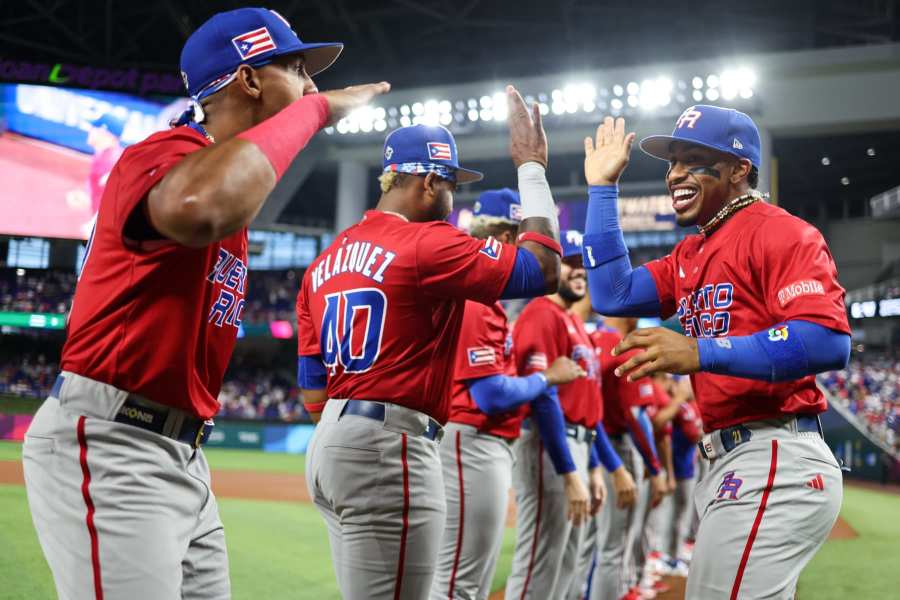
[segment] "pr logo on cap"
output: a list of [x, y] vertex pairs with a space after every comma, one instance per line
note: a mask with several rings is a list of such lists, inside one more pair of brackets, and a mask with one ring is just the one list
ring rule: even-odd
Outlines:
[[684, 111], [677, 121], [676, 127], [680, 128], [687, 124], [688, 128], [692, 129], [695, 125], [697, 121], [703, 114], [692, 106]]

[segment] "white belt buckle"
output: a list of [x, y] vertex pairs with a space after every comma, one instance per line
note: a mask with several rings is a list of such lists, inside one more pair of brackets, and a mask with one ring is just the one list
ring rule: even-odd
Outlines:
[[707, 434], [703, 436], [701, 442], [705, 453], [705, 457], [709, 460], [712, 460], [718, 457], [713, 442], [713, 434]]

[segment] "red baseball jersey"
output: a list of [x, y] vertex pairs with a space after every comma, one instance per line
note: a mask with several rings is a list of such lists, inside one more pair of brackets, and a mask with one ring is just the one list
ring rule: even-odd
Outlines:
[[513, 332], [517, 372], [522, 376], [545, 370], [558, 356], [567, 356], [578, 363], [583, 368], [587, 375], [569, 383], [556, 386], [563, 413], [568, 422], [592, 428], [603, 418], [603, 408], [600, 389], [600, 370], [592, 342], [579, 317], [559, 306], [547, 297], [541, 297], [530, 302], [521, 313]]
[[[850, 331], [844, 305], [844, 289], [838, 284], [835, 264], [821, 234], [811, 225], [779, 208], [763, 202], [757, 202], [739, 211], [710, 236], [692, 235], [680, 242], [670, 255], [646, 264], [654, 279], [665, 319], [676, 313], [686, 334], [695, 337], [713, 337], [750, 335], [791, 319], [804, 320], [846, 333]], [[777, 417], [787, 414], [824, 412], [827, 405], [812, 376], [789, 382], [774, 383], [707, 373], [696, 373], [691, 379], [705, 429], [711, 431], [743, 422]]]
[[507, 375], [514, 366], [512, 351], [513, 344], [506, 313], [499, 301], [489, 307], [469, 300], [466, 304], [456, 357], [449, 421], [473, 426], [485, 433], [511, 439], [519, 437], [524, 406], [512, 411], [490, 416], [482, 412], [471, 397], [466, 381], [494, 375]]
[[161, 403], [182, 409], [206, 419], [218, 412], [217, 398], [238, 332], [246, 293], [247, 229], [203, 248], [190, 248], [168, 240], [136, 242], [126, 238], [125, 226], [129, 217], [154, 185], [185, 156], [209, 144], [202, 134], [184, 126], [155, 134], [128, 148], [110, 173], [68, 319], [68, 336], [62, 352], [61, 368], [106, 383]]
[[615, 376], [614, 370], [639, 351], [633, 350], [617, 356], [612, 356], [612, 350], [622, 340], [622, 336], [616, 331], [606, 328], [599, 328], [590, 335], [599, 361], [603, 409], [603, 422], [606, 432], [612, 434], [620, 434], [629, 430], [629, 415], [632, 407], [644, 404], [649, 400], [641, 397], [642, 384], [648, 383], [649, 379], [643, 378], [636, 382], [629, 382], [626, 377]]
[[490, 306], [499, 299], [515, 263], [516, 247], [493, 239], [478, 240], [443, 222], [413, 223], [396, 214], [369, 210], [361, 222], [343, 231], [306, 271], [297, 301], [299, 355], [321, 357], [328, 370], [327, 397], [387, 401], [426, 413], [443, 424], [449, 415], [450, 391], [458, 341], [467, 298]]
[[[651, 419], [654, 419], [658, 413], [672, 402], [671, 396], [654, 380], [649, 383], [653, 390], [653, 395], [652, 399], [646, 406], [646, 410]], [[672, 430], [672, 420], [663, 423], [662, 427], [657, 427], [654, 423], [654, 431], [657, 439], [671, 434]]]

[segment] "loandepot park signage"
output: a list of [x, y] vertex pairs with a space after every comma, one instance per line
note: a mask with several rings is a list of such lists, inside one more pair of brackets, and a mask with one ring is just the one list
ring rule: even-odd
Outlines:
[[124, 69], [90, 66], [64, 62], [52, 63], [41, 63], [0, 57], [0, 81], [15, 82], [74, 87], [99, 90], [109, 90], [142, 95], [156, 94], [174, 96], [181, 96], [185, 94], [183, 81], [178, 74], [141, 70], [133, 68]]

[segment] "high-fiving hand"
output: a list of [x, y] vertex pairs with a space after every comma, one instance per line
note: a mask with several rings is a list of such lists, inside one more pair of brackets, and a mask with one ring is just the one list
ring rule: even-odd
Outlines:
[[697, 340], [665, 328], [650, 328], [638, 329], [628, 334], [612, 351], [613, 357], [635, 348], [643, 349], [643, 352], [637, 353], [615, 369], [615, 374], [620, 377], [627, 375], [629, 382], [659, 372], [679, 374], [691, 374], [700, 371], [700, 360]]
[[374, 97], [390, 92], [391, 86], [388, 82], [383, 82], [351, 86], [338, 90], [327, 91], [322, 93], [328, 102], [329, 114], [328, 125], [333, 125], [354, 110], [367, 105]]
[[508, 112], [507, 121], [510, 134], [510, 154], [516, 168], [527, 162], [537, 162], [545, 167], [548, 163], [548, 147], [546, 135], [542, 125], [542, 118], [539, 104], [535, 103], [529, 108], [520, 94], [513, 86], [508, 85], [506, 89]]
[[588, 137], [584, 138], [585, 158], [584, 168], [586, 180], [589, 185], [615, 185], [628, 163], [631, 151], [635, 138], [635, 133], [625, 133], [625, 122], [623, 118], [614, 119], [607, 116], [597, 129], [595, 139]]

